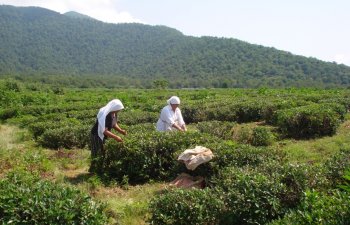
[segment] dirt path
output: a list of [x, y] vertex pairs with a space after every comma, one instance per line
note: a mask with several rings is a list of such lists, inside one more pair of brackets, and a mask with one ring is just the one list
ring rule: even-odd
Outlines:
[[16, 139], [16, 132], [19, 130], [16, 127], [7, 125], [0, 125], [0, 149], [4, 149], [4, 150], [8, 149], [12, 149], [16, 147], [17, 146]]

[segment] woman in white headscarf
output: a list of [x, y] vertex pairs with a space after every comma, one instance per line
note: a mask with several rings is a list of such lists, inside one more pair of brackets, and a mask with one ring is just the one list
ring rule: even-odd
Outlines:
[[176, 130], [183, 131], [187, 131], [187, 129], [184, 121], [182, 116], [180, 108], [178, 107], [180, 103], [180, 99], [176, 96], [172, 96], [171, 98], [167, 100], [168, 105], [164, 107], [161, 111], [160, 117], [158, 121], [157, 122], [157, 131], [172, 131]]
[[[112, 128], [124, 135], [128, 134], [125, 130], [121, 129], [117, 123], [117, 115], [120, 110], [125, 109], [121, 101], [117, 99], [113, 99], [113, 100], [107, 103], [107, 105], [101, 108], [98, 113], [96, 122], [91, 130], [91, 165], [89, 171], [94, 172], [98, 171], [101, 169], [104, 156], [105, 153], [103, 144], [108, 137], [114, 139], [118, 142], [123, 142], [122, 138], [115, 134], [111, 132]], [[99, 160], [99, 157], [102, 157], [102, 160]]]

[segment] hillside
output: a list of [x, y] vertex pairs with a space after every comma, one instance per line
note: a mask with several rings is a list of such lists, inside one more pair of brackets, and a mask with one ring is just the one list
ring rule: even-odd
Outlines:
[[82, 87], [97, 86], [127, 87], [131, 86], [142, 87], [150, 87], [154, 80], [166, 80], [170, 87], [257, 87], [266, 86], [275, 87], [308, 86], [326, 87], [345, 86], [350, 85], [350, 67], [294, 55], [288, 52], [252, 44], [232, 38], [202, 37], [198, 38], [184, 35], [179, 31], [165, 26], [154, 26], [139, 24], [110, 24], [91, 19], [85, 19], [84, 15], [72, 13], [63, 14], [37, 7], [16, 7], [1, 5], [0, 10], [0, 76], [15, 75], [18, 79], [27, 80], [40, 80], [44, 82], [77, 85]]

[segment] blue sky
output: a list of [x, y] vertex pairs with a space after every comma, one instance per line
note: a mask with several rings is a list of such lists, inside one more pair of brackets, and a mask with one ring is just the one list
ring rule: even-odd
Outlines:
[[0, 0], [0, 4], [20, 6], [38, 6], [46, 8], [62, 13], [69, 11], [74, 11], [91, 16], [102, 21], [113, 23], [128, 22], [138, 22], [153, 25], [163, 25], [177, 29], [186, 35], [197, 36], [209, 36], [234, 38], [255, 44], [271, 47], [290, 52], [294, 54], [317, 58], [326, 61], [341, 63], [350, 66], [350, 1], [346, 0], [287, 0], [208, 0]]

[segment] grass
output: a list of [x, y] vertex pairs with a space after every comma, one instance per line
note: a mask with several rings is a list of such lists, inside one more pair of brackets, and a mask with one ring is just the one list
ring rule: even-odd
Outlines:
[[339, 127], [336, 135], [329, 137], [324, 137], [315, 139], [307, 140], [297, 140], [289, 139], [281, 141], [275, 143], [274, 148], [277, 148], [285, 152], [289, 161], [291, 162], [308, 163], [316, 163], [321, 162], [337, 152], [342, 148], [346, 147], [350, 147], [350, 120], [347, 120]]

